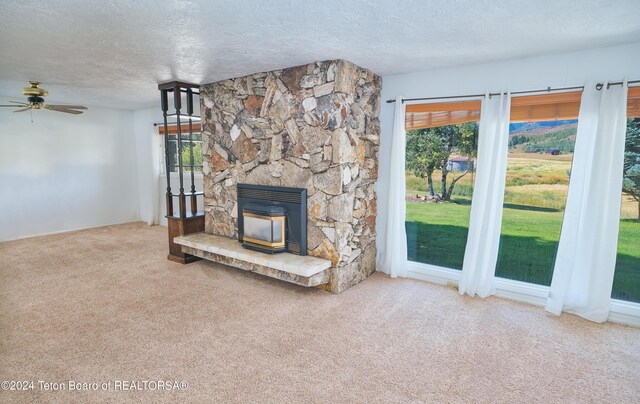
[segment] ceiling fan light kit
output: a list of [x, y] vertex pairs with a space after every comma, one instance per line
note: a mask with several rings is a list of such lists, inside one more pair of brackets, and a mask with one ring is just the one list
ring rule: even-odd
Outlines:
[[22, 89], [23, 95], [27, 97], [28, 103], [13, 101], [9, 101], [17, 105], [0, 105], [0, 107], [9, 107], [14, 108], [18, 107], [18, 109], [12, 112], [23, 112], [29, 110], [34, 110], [45, 109], [58, 112], [62, 112], [72, 114], [82, 114], [83, 110], [87, 110], [87, 107], [79, 105], [68, 105], [46, 104], [44, 97], [48, 96], [48, 91], [39, 87], [40, 82], [34, 81], [29, 81], [31, 87], [26, 87]]

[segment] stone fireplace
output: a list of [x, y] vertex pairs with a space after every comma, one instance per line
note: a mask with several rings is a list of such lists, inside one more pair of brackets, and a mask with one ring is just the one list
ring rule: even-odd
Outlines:
[[368, 70], [343, 60], [321, 62], [216, 82], [201, 86], [201, 101], [205, 206], [205, 233], [237, 239], [238, 226], [237, 185], [242, 183], [307, 189], [307, 255], [324, 258], [331, 261], [329, 281], [324, 287], [333, 292], [338, 293], [363, 280], [375, 270], [375, 229], [376, 203], [375, 184], [378, 166], [380, 91], [381, 79]]

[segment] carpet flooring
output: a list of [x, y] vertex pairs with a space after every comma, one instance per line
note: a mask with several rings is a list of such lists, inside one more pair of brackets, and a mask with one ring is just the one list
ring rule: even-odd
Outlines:
[[[640, 329], [614, 324], [595, 324], [571, 315], [550, 316], [541, 308], [495, 298], [481, 299], [462, 297], [453, 289], [418, 281], [390, 279], [379, 273], [339, 295], [305, 288], [204, 261], [184, 266], [167, 261], [166, 229], [135, 223], [0, 243], [0, 380], [35, 381], [27, 391], [0, 391], [0, 402], [316, 402], [320, 403], [427, 402], [591, 402], [631, 403], [640, 401]], [[70, 383], [99, 383], [97, 391], [69, 391]], [[158, 381], [176, 382], [186, 382], [186, 389], [159, 389]], [[38, 381], [61, 384], [66, 390], [52, 391]]]

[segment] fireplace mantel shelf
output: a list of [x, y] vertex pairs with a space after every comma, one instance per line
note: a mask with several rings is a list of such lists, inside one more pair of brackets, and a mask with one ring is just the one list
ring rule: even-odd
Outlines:
[[310, 287], [329, 283], [329, 269], [331, 265], [331, 261], [317, 257], [296, 255], [288, 253], [280, 253], [272, 255], [246, 249], [235, 239], [202, 233], [197, 233], [174, 238], [174, 242], [182, 246], [182, 252], [197, 256], [201, 258], [246, 270], [300, 285]]

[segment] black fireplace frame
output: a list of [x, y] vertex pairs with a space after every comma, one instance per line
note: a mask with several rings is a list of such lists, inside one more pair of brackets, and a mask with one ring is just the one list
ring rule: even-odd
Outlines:
[[286, 251], [292, 253], [303, 256], [307, 256], [307, 190], [304, 188], [298, 188], [249, 184], [238, 183], [237, 188], [238, 235], [238, 241], [243, 242], [244, 232], [244, 217], [243, 215], [244, 205], [252, 202], [266, 205], [283, 206], [286, 210], [286, 226], [285, 230], [286, 246]]

